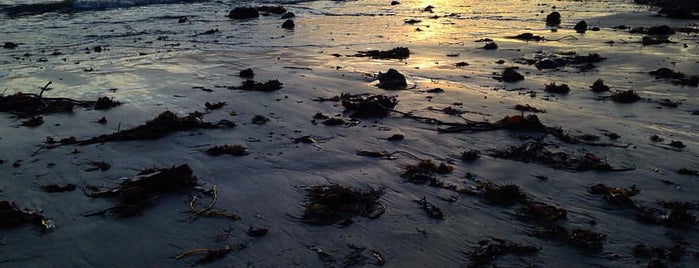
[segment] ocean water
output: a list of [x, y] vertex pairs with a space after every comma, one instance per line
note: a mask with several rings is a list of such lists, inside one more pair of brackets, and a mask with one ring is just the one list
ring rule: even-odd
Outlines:
[[[576, 1], [514, 0], [493, 1], [403, 0], [398, 6], [384, 0], [329, 1], [235, 0], [83, 0], [63, 1], [11, 0], [0, 3], [0, 44], [14, 42], [17, 48], [0, 48], [0, 95], [21, 92], [39, 93], [49, 80], [53, 83], [43, 96], [92, 100], [105, 95], [124, 104], [107, 111], [76, 109], [73, 113], [44, 115], [45, 124], [34, 128], [19, 126], [24, 119], [1, 113], [0, 119], [0, 199], [13, 201], [24, 208], [41, 210], [57, 227], [46, 234], [31, 226], [0, 230], [0, 267], [188, 267], [196, 264], [196, 255], [177, 260], [176, 255], [197, 248], [219, 249], [226, 244], [248, 246], [208, 265], [215, 267], [324, 267], [375, 266], [377, 262], [370, 249], [381, 253], [388, 267], [463, 267], [472, 262], [467, 254], [483, 240], [502, 238], [541, 248], [537, 255], [502, 255], [491, 262], [499, 267], [646, 267], [651, 259], [633, 255], [634, 245], [681, 246], [686, 250], [680, 261], [661, 260], [675, 267], [696, 267], [699, 235], [695, 227], [685, 229], [639, 223], [633, 210], [613, 205], [587, 190], [596, 183], [625, 188], [636, 186], [642, 191], [632, 198], [639, 204], [661, 209], [660, 200], [696, 203], [699, 184], [696, 177], [676, 174], [680, 167], [699, 171], [698, 96], [696, 87], [676, 85], [647, 73], [662, 67], [697, 75], [699, 38], [695, 32], [671, 35], [669, 44], [642, 46], [640, 36], [614, 26], [644, 27], [662, 25], [697, 29], [696, 20], [669, 20], [654, 16], [655, 9], [625, 0]], [[475, 187], [474, 177], [491, 183], [519, 185], [532, 199], [568, 209], [568, 218], [556, 223], [569, 228], [589, 229], [608, 235], [600, 252], [582, 252], [564, 242], [543, 240], [528, 235], [542, 225], [517, 219], [514, 207], [497, 206], [476, 197], [407, 182], [399, 174], [416, 160], [398, 153], [394, 159], [371, 159], [355, 155], [358, 150], [401, 151], [454, 166], [453, 172], [438, 179], [464, 188]], [[242, 218], [237, 221], [213, 218], [188, 219], [189, 191], [164, 194], [137, 217], [82, 216], [114, 205], [114, 200], [86, 197], [82, 192], [44, 193], [36, 185], [45, 183], [114, 186], [120, 178], [133, 176], [141, 169], [189, 164], [204, 188], [219, 187], [216, 208], [233, 211]], [[394, 114], [342, 127], [324, 126], [312, 118], [317, 113], [346, 118], [339, 103], [311, 101], [318, 97], [330, 97], [344, 92], [398, 95], [397, 110], [447, 121], [496, 121], [521, 112], [511, 109], [517, 104], [530, 104], [548, 112], [537, 114], [547, 126], [560, 127], [575, 135], [596, 134], [602, 143], [632, 144], [626, 148], [565, 143], [551, 137], [507, 130], [450, 134], [437, 132], [437, 126]], [[314, 226], [300, 221], [308, 187], [330, 183], [385, 190], [380, 201], [387, 211], [377, 219], [355, 217], [352, 225]], [[166, 110], [182, 115], [202, 110], [206, 121], [230, 120], [238, 124], [234, 129], [181, 132], [156, 140], [110, 143], [39, 150], [45, 138], [89, 138], [139, 125]], [[628, 172], [574, 172], [491, 157], [491, 151], [517, 145], [531, 138], [542, 139], [558, 151], [572, 154], [595, 153], [617, 167], [636, 167]], [[567, 65], [555, 70], [539, 70], [523, 61], [573, 54], [598, 53], [607, 59], [586, 73]], [[279, 14], [239, 22], [225, 17], [236, 6], [282, 5], [295, 14], [295, 30], [282, 29]], [[257, 82], [278, 78], [285, 86], [277, 92], [248, 92], [227, 89], [242, 82], [239, 70], [254, 68]], [[616, 90], [635, 90], [645, 99], [633, 104], [617, 104], [588, 89], [599, 78]], [[387, 92], [376, 87], [376, 75], [393, 67], [408, 76], [408, 90]], [[382, 60], [353, 57], [359, 51], [398, 47], [409, 47], [412, 55], [406, 60]], [[243, 144], [250, 152], [244, 157], [209, 157], [202, 151], [221, 144]], [[424, 197], [445, 210], [446, 220], [429, 219], [416, 201]], [[511, 65], [527, 77], [519, 83], [504, 83], [492, 78]], [[543, 19], [553, 10], [563, 14], [560, 29], [547, 28]], [[546, 36], [545, 42], [527, 42], [505, 38], [525, 32]], [[567, 83], [572, 90], [566, 95], [544, 92], [544, 84]], [[460, 161], [460, 152], [479, 149], [483, 156], [472, 164]], [[571, 28], [582, 19], [601, 30], [578, 34]], [[88, 171], [91, 161], [107, 161], [113, 166], [107, 171]], [[266, 237], [249, 237], [248, 227], [269, 227]], [[204, 102], [227, 102], [221, 110], [204, 111]], [[294, 137], [312, 135], [316, 144], [294, 143]], [[498, 50], [483, 50], [483, 37], [498, 43]], [[440, 112], [445, 106], [468, 111], [458, 116]], [[271, 119], [264, 126], [250, 123], [257, 114]], [[658, 104], [663, 98], [681, 103], [675, 109]], [[388, 142], [386, 136], [404, 133], [405, 141]], [[674, 139], [687, 145], [681, 149], [667, 146]], [[231, 229], [228, 241], [213, 239]], [[649, 140], [651, 134], [666, 139], [662, 143]], [[606, 138], [609, 133], [619, 134], [619, 141]], [[109, 120], [105, 125], [96, 123], [102, 116]], [[444, 93], [427, 93], [438, 86]], [[318, 249], [334, 258], [331, 262]], [[201, 207], [209, 200], [202, 196]]]

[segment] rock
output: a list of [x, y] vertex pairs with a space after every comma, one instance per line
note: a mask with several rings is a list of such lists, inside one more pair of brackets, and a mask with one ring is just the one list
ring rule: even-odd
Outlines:
[[547, 92], [563, 94], [566, 94], [571, 91], [570, 90], [569, 86], [566, 84], [556, 85], [555, 81], [550, 84], [546, 84], [544, 90]]
[[555, 11], [553, 12], [551, 12], [546, 18], [546, 25], [549, 26], [559, 26], [561, 22], [561, 14]]
[[407, 82], [405, 76], [394, 69], [390, 69], [385, 73], [379, 73], [378, 76], [379, 81], [378, 88], [393, 90], [398, 89], [405, 89], [407, 86]]
[[586, 32], [588, 27], [587, 23], [583, 20], [579, 21], [574, 27], [577, 33], [584, 33]]
[[632, 103], [637, 101], [641, 99], [641, 97], [632, 90], [628, 90], [626, 91], [617, 92], [611, 96], [612, 101], [619, 103]]
[[540, 70], [545, 69], [554, 69], [559, 67], [558, 63], [555, 61], [551, 59], [546, 59], [538, 61], [534, 65], [535, 67]]
[[675, 34], [675, 31], [670, 27], [666, 25], [660, 25], [662, 26], [657, 26], [651, 27], [647, 30], [647, 34], [652, 35], [670, 35]]
[[188, 18], [185, 16], [186, 17], [181, 17], [178, 19], [178, 23], [184, 23], [188, 22]]
[[286, 12], [288, 13], [284, 13], [281, 17], [281, 19], [288, 19], [296, 17], [294, 13], [292, 12]]
[[522, 80], [524, 80], [524, 77], [516, 71], [514, 67], [508, 67], [503, 71], [501, 79], [505, 82], [516, 82]]
[[229, 13], [228, 17], [232, 19], [243, 19], [258, 18], [260, 14], [259, 13], [257, 9], [250, 7], [237, 7]]
[[494, 50], [498, 48], [498, 45], [494, 42], [489, 42], [484, 45], [483, 49], [488, 50]]
[[251, 78], [255, 75], [253, 70], [249, 68], [247, 69], [242, 70], [239, 72], [239, 76], [245, 78]]
[[18, 45], [16, 43], [10, 42], [5, 42], [3, 48], [8, 49], [13, 49], [17, 47]]
[[282, 6], [262, 6], [257, 8], [258, 11], [261, 12], [276, 14], [280, 14], [279, 15], [286, 13], [288, 11]]
[[604, 84], [603, 80], [601, 79], [597, 79], [590, 88], [593, 92], [602, 92], [609, 91], [610, 87]]
[[287, 19], [282, 25], [281, 27], [288, 30], [293, 30], [295, 26], [295, 24], [293, 20], [291, 19]]
[[401, 3], [397, 1], [391, 1], [391, 5], [393, 6], [394, 5], [398, 5]]

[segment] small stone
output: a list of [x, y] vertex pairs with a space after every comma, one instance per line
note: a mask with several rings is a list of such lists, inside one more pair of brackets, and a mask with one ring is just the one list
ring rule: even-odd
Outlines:
[[585, 33], [587, 31], [588, 27], [587, 23], [583, 20], [579, 21], [574, 27], [577, 33]]
[[238, 7], [229, 12], [228, 18], [235, 19], [243, 19], [258, 18], [260, 14], [258, 10], [254, 8], [250, 7]]
[[407, 86], [407, 82], [405, 76], [394, 69], [390, 69], [385, 73], [379, 73], [378, 76], [379, 81], [378, 88], [393, 90], [398, 89], [405, 89]]
[[549, 26], [559, 26], [561, 22], [561, 16], [559, 12], [554, 12], [556, 11], [552, 12], [546, 17], [546, 25]]
[[291, 19], [287, 19], [282, 25], [281, 27], [288, 30], [293, 30], [295, 28], [295, 24], [293, 20]]

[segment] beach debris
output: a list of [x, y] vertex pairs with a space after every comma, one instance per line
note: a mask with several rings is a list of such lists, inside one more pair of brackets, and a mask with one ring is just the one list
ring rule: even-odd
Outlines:
[[405, 21], [404, 19], [404, 24], [414, 25], [415, 24], [421, 23], [423, 21], [416, 19], [406, 19]]
[[528, 104], [523, 105], [517, 104], [513, 109], [518, 111], [525, 112], [542, 113], [546, 113], [546, 110], [540, 109], [539, 109]]
[[551, 83], [545, 85], [545, 89], [543, 89], [547, 92], [563, 94], [566, 94], [570, 92], [570, 89], [568, 85], [566, 84], [556, 85], [555, 81]]
[[113, 98], [105, 97], [99, 97], [97, 101], [95, 102], [94, 107], [95, 110], [104, 110], [115, 107], [121, 105], [121, 103], [112, 99]]
[[240, 70], [238, 76], [241, 77], [246, 78], [250, 78], [254, 77], [255, 73], [254, 72], [251, 68], [246, 68], [248, 69]]
[[515, 39], [523, 41], [534, 41], [538, 42], [541, 41], [545, 41], [546, 39], [545, 37], [532, 34], [533, 33], [524, 33], [514, 36], [506, 36], [505, 38], [511, 39]]
[[76, 189], [76, 185], [71, 183], [69, 183], [62, 186], [55, 184], [40, 184], [38, 185], [44, 192], [51, 193], [68, 192], [73, 191]]
[[109, 142], [140, 140], [148, 140], [161, 138], [175, 132], [184, 131], [188, 131], [198, 129], [212, 129], [226, 127], [232, 127], [236, 125], [228, 120], [221, 120], [218, 124], [213, 124], [209, 122], [203, 122], [200, 117], [189, 115], [180, 117], [169, 111], [165, 111], [146, 123], [127, 130], [122, 130], [111, 134], [107, 134], [83, 140], [78, 140], [73, 137], [61, 139], [58, 143], [52, 138], [48, 139], [43, 145], [49, 148], [61, 145], [85, 145]]
[[344, 119], [336, 117], [329, 117], [322, 122], [322, 124], [329, 126], [333, 126], [344, 125], [347, 123]]
[[509, 184], [499, 185], [491, 183], [485, 183], [478, 185], [482, 188], [476, 193], [482, 197], [489, 202], [493, 204], [504, 206], [511, 206], [518, 203], [527, 203], [529, 200], [528, 196], [523, 192], [519, 186], [513, 184]]
[[318, 142], [311, 136], [307, 135], [306, 136], [302, 136], [300, 137], [294, 138], [294, 143], [305, 143], [310, 144]]
[[553, 226], [549, 226], [533, 231], [530, 235], [538, 238], [557, 241], [567, 244], [582, 251], [587, 253], [598, 252], [603, 248], [604, 242], [607, 236], [596, 232], [592, 230], [588, 230], [576, 228], [571, 231], [569, 231], [564, 227], [557, 225]]
[[346, 114], [347, 112], [351, 118], [360, 118], [383, 117], [387, 116], [398, 103], [397, 97], [393, 96], [377, 95], [369, 94], [371, 95], [352, 95], [342, 93], [339, 98]]
[[672, 108], [676, 108], [683, 103], [678, 101], [673, 101], [669, 99], [661, 99], [654, 102], [664, 107]]
[[485, 44], [482, 48], [486, 50], [493, 50], [498, 49], [498, 45], [494, 42], [489, 42]]
[[205, 254], [194, 262], [196, 264], [206, 264], [223, 258], [230, 253], [235, 251], [239, 251], [244, 249], [248, 246], [245, 244], [240, 244], [233, 247], [227, 244], [222, 247], [217, 249], [199, 248], [194, 249], [183, 252], [174, 257], [178, 260], [194, 254]]
[[92, 167], [85, 169], [86, 172], [90, 172], [99, 170], [101, 171], [105, 171], [111, 168], [111, 166], [109, 163], [102, 161], [89, 161], [91, 162], [86, 163]]
[[260, 12], [262, 12], [274, 14], [281, 15], [287, 12], [287, 9], [280, 5], [276, 5], [278, 6], [262, 6], [255, 8]]
[[477, 246], [472, 251], [468, 252], [468, 257], [471, 262], [469, 267], [488, 267], [488, 264], [496, 258], [502, 256], [510, 254], [523, 255], [529, 255], [538, 252], [540, 248], [530, 245], [524, 245], [504, 239], [495, 238], [491, 238], [491, 240], [485, 240], [479, 241]]
[[360, 216], [372, 219], [376, 219], [384, 213], [385, 207], [378, 201], [383, 194], [383, 191], [374, 189], [363, 191], [352, 187], [333, 184], [331, 185], [317, 186], [313, 187], [308, 190], [308, 198], [302, 218], [304, 222], [317, 225], [331, 225], [340, 222], [351, 223], [353, 216]]
[[680, 168], [677, 172], [678, 174], [683, 175], [699, 176], [699, 172], [698, 170], [694, 170], [686, 168]]
[[377, 76], [379, 82], [378, 87], [384, 89], [390, 90], [394, 90], [405, 89], [407, 86], [407, 82], [405, 76], [394, 69], [390, 69], [385, 73], [378, 72], [380, 73]]
[[306, 247], [310, 250], [316, 252], [318, 256], [327, 266], [332, 266], [328, 264], [334, 263], [333, 267], [343, 267], [366, 266], [367, 262], [371, 260], [374, 260], [372, 264], [379, 266], [383, 266], [386, 262], [382, 255], [378, 250], [372, 249], [367, 252], [366, 247], [362, 247], [351, 244], [347, 246], [352, 250], [339, 261], [333, 256], [317, 246], [307, 245]]
[[503, 70], [503, 71], [500, 77], [495, 78], [504, 82], [515, 82], [519, 81], [524, 80], [524, 76], [521, 75], [521, 74], [516, 71], [517, 67], [508, 67]]
[[277, 79], [269, 80], [263, 83], [259, 82], [250, 79], [245, 81], [239, 86], [231, 86], [227, 88], [231, 89], [235, 89], [247, 91], [251, 91], [272, 92], [281, 89], [283, 84]]
[[33, 224], [40, 227], [42, 231], [48, 231], [55, 228], [53, 222], [41, 214], [41, 211], [34, 211], [20, 208], [16, 203], [4, 200], [0, 200], [0, 228], [6, 229], [18, 227], [27, 224]]
[[286, 21], [282, 23], [281, 28], [289, 30], [293, 30], [295, 28], [295, 24], [294, 20], [290, 19], [287, 19]]
[[656, 79], [667, 79], [671, 81], [671, 83], [678, 85], [699, 86], [699, 75], [694, 75], [687, 77], [687, 75], [683, 73], [666, 68], [662, 67], [654, 71], [650, 71], [649, 74], [655, 76]]
[[436, 183], [436, 178], [433, 177], [434, 174], [450, 174], [453, 170], [453, 166], [442, 163], [438, 165], [428, 159], [424, 159], [413, 165], [406, 165], [405, 170], [401, 175], [401, 177], [405, 178], [409, 181], [416, 184], [428, 184], [432, 187], [432, 184]]
[[610, 187], [603, 184], [597, 184], [590, 187], [588, 191], [592, 194], [600, 195], [604, 199], [608, 202], [615, 205], [631, 208], [635, 208], [636, 206], [635, 202], [630, 198], [637, 195], [641, 192], [635, 185], [628, 189], [621, 188], [615, 187]]
[[263, 125], [270, 121], [270, 119], [264, 116], [260, 115], [256, 115], [251, 119], [251, 123], [254, 124], [259, 125]]
[[588, 29], [588, 25], [585, 20], [581, 20], [581, 21], [577, 23], [574, 27], [574, 30], [578, 33], [585, 33]]
[[633, 91], [635, 90], [629, 90], [625, 91], [619, 91], [610, 96], [611, 100], [618, 103], [632, 103], [637, 101], [641, 99], [641, 98], [638, 94]]
[[419, 200], [416, 201], [427, 214], [430, 218], [441, 220], [445, 220], [445, 216], [442, 210], [437, 206], [431, 203], [426, 200], [426, 197], [424, 197]]
[[235, 156], [244, 156], [248, 154], [245, 147], [243, 145], [237, 144], [233, 144], [235, 145], [227, 145], [215, 146], [211, 148], [207, 149], [205, 153], [210, 156], [217, 156], [225, 154], [227, 154]]
[[103, 215], [109, 213], [115, 213], [116, 215], [126, 217], [138, 215], [153, 201], [158, 198], [158, 195], [164, 193], [182, 189], [191, 189], [197, 185], [196, 179], [193, 175], [192, 169], [186, 164], [178, 165], [170, 168], [160, 168], [145, 170], [137, 174], [137, 176], [123, 179], [118, 186], [110, 189], [101, 189], [87, 184], [84, 190], [85, 195], [96, 198], [103, 197], [111, 197], [117, 199], [117, 204], [113, 207], [96, 212], [82, 214], [88, 216]]
[[268, 233], [269, 229], [264, 227], [255, 228], [251, 226], [249, 228], [247, 232], [248, 236], [255, 237], [260, 237], [264, 236]]
[[213, 185], [211, 189], [207, 191], [201, 191], [201, 193], [205, 195], [210, 196], [211, 200], [209, 204], [205, 208], [201, 209], [196, 209], [196, 202], [201, 198], [192, 194], [189, 204], [190, 212], [190, 216], [188, 217], [191, 221], [195, 220], [199, 217], [207, 217], [224, 218], [229, 219], [235, 221], [241, 219], [236, 214], [228, 211], [224, 209], [220, 209], [214, 210], [213, 208], [217, 201], [218, 197], [217, 186]]
[[43, 124], [44, 122], [44, 121], [42, 116], [34, 115], [35, 116], [31, 116], [26, 120], [22, 121], [21, 125], [23, 126], [30, 127], [36, 127]]
[[472, 162], [480, 158], [481, 152], [481, 151], [474, 149], [466, 151], [465, 151], [461, 153], [461, 159], [466, 162]]
[[492, 156], [497, 158], [508, 159], [528, 163], [538, 163], [556, 169], [575, 171], [597, 170], [602, 171], [624, 171], [633, 170], [633, 167], [617, 168], [612, 167], [607, 161], [591, 153], [584, 153], [580, 155], [570, 155], [563, 152], [553, 152], [547, 149], [548, 144], [540, 141], [532, 141], [517, 146], [513, 146], [505, 150], [495, 150]]
[[426, 6], [422, 11], [425, 12], [433, 13], [433, 10], [435, 7], [431, 5]]
[[387, 138], [388, 141], [401, 141], [405, 139], [405, 136], [401, 134], [395, 134]]
[[686, 146], [683, 142], [679, 141], [673, 141], [675, 140], [671, 141], [668, 145], [672, 147], [680, 149], [686, 147]]
[[534, 64], [535, 67], [540, 70], [545, 69], [555, 69], [565, 64], [565, 62], [562, 62], [562, 64], [553, 59], [542, 59], [544, 60], [540, 60], [535, 63]]
[[636, 209], [638, 210], [637, 219], [638, 221], [650, 224], [658, 225], [662, 225], [673, 228], [686, 229], [690, 228], [698, 224], [697, 217], [690, 213], [689, 210], [698, 209], [698, 205], [687, 202], [668, 202], [662, 201], [661, 204], [666, 211], [653, 207], [647, 206], [640, 206]]
[[228, 104], [227, 102], [213, 102], [215, 103], [206, 102], [204, 105], [206, 109], [211, 110], [215, 110], [219, 109]]
[[648, 267], [668, 267], [662, 263], [662, 260], [668, 260], [672, 262], [679, 262], [686, 252], [685, 247], [679, 244], [674, 245], [665, 247], [659, 246], [658, 247], [641, 244], [637, 244], [632, 250], [633, 257], [647, 259], [649, 260]]
[[605, 92], [610, 90], [610, 87], [604, 84], [604, 81], [601, 79], [597, 79], [590, 87], [590, 89], [594, 92]]
[[259, 15], [259, 11], [255, 8], [251, 7], [237, 7], [235, 8], [229, 12], [228, 16], [229, 18], [238, 20], [245, 19], [258, 18], [260, 14]]
[[524, 202], [523, 206], [515, 211], [517, 216], [521, 219], [529, 221], [537, 221], [547, 223], [552, 223], [566, 217], [567, 213], [565, 209], [557, 207], [540, 202], [532, 201], [534, 202]]
[[461, 61], [463, 62], [459, 62], [455, 63], [455, 66], [458, 67], [464, 67], [469, 65], [469, 63], [465, 62]]
[[549, 26], [559, 26], [561, 22], [561, 16], [559, 12], [554, 11], [547, 15], [546, 20], [546, 25]]
[[3, 47], [5, 49], [14, 49], [18, 47], [18, 44], [13, 42], [4, 42]]
[[369, 57], [373, 59], [397, 59], [401, 60], [406, 59], [410, 56], [410, 50], [406, 47], [396, 47], [390, 50], [382, 51], [378, 50], [360, 51], [356, 54], [352, 56], [356, 57]]
[[[75, 106], [86, 108], [91, 108], [95, 106], [96, 101], [82, 101], [65, 98], [51, 98], [43, 97], [42, 94], [22, 93], [20, 92], [15, 94], [6, 96], [0, 95], [0, 112], [7, 112], [22, 117], [26, 117], [35, 115], [57, 113], [68, 113], [72, 112]], [[42, 91], [42, 92], [47, 88], [46, 86]]]

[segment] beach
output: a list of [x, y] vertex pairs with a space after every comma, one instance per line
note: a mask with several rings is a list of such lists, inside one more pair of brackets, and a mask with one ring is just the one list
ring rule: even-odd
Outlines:
[[[68, 112], [0, 113], [0, 198], [45, 219], [0, 230], [0, 265], [4, 267], [182, 267], [196, 265], [219, 267], [325, 267], [377, 266], [396, 267], [663, 267], [693, 267], [699, 265], [699, 235], [696, 228], [699, 157], [699, 94], [691, 79], [697, 75], [699, 44], [696, 19], [672, 19], [657, 15], [658, 8], [625, 1], [501, 1], [495, 5], [478, 1], [356, 1], [130, 1], [78, 1], [68, 8], [44, 13], [3, 17], [1, 44], [12, 41], [17, 47], [0, 49], [0, 89], [3, 97], [29, 92], [44, 105], [54, 97], [82, 101]], [[124, 196], [135, 187], [123, 181], [150, 178], [178, 165], [188, 165], [197, 184], [170, 190], [147, 190], [133, 215], [123, 215]], [[322, 218], [312, 195], [333, 184], [372, 196], [361, 203], [343, 200], [338, 218]], [[282, 15], [263, 11], [260, 17], [240, 20], [227, 17], [236, 7], [280, 6], [295, 14], [293, 29], [283, 28]], [[123, 133], [173, 113], [185, 127], [162, 125], [140, 140]], [[393, 68], [405, 77], [404, 87], [384, 89], [378, 77]], [[372, 106], [368, 115], [353, 114], [374, 96], [395, 97], [394, 107]], [[386, 51], [401, 47], [410, 49], [407, 57], [372, 58], [367, 51]], [[241, 145], [245, 153], [212, 156], [206, 151], [222, 145]], [[665, 37], [648, 34], [648, 28], [665, 24], [675, 31]], [[546, 16], [555, 11], [562, 15], [559, 27], [546, 26]], [[103, 96], [120, 104], [97, 110], [94, 101]], [[75, 184], [76, 189], [50, 193], [42, 186]], [[525, 79], [511, 82], [502, 75], [509, 66]], [[650, 73], [663, 68], [682, 74], [660, 78]], [[609, 89], [594, 93], [590, 87], [600, 78]], [[631, 90], [639, 97], [625, 102], [616, 94]], [[582, 19], [589, 25], [585, 34], [572, 29]], [[569, 86], [569, 91], [547, 88], [552, 84]], [[246, 68], [255, 72], [253, 77], [240, 77]], [[23, 122], [41, 116], [38, 126]], [[511, 38], [528, 32], [537, 38]], [[489, 43], [497, 43], [497, 49], [483, 49]], [[557, 66], [542, 68], [548, 59]], [[264, 88], [277, 80], [279, 88]], [[552, 208], [564, 216], [548, 214]]]

